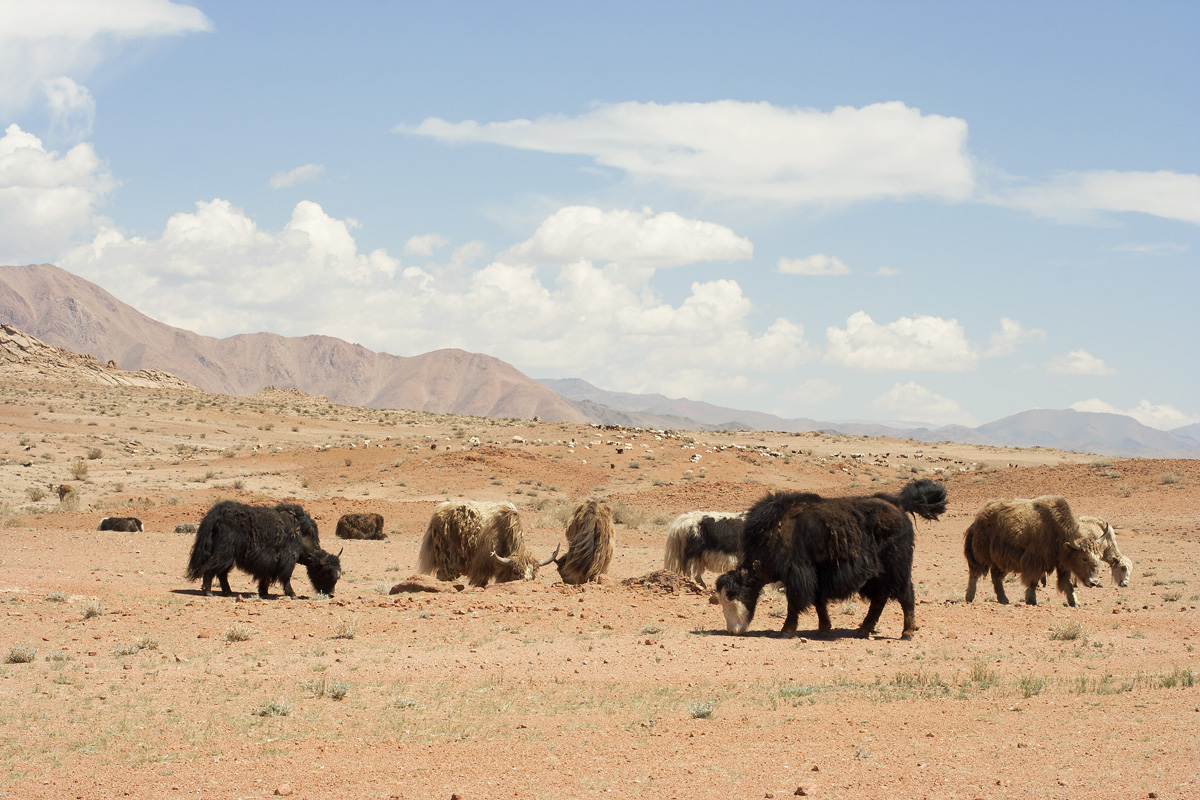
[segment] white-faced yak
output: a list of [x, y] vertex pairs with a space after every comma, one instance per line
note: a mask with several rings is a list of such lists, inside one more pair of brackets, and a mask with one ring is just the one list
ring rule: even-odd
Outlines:
[[186, 572], [188, 581], [202, 579], [202, 591], [210, 596], [213, 577], [219, 578], [222, 591], [227, 596], [232, 594], [227, 575], [235, 565], [257, 579], [259, 596], [267, 599], [270, 585], [278, 581], [287, 597], [295, 597], [290, 580], [296, 564], [304, 565], [315, 591], [331, 596], [341, 573], [339, 557], [320, 548], [317, 524], [298, 504], [282, 504], [272, 507], [246, 505], [232, 501], [222, 501], [208, 511], [198, 528]]
[[946, 487], [927, 479], [909, 482], [898, 495], [880, 493], [868, 497], [824, 498], [812, 493], [778, 492], [767, 495], [747, 512], [740, 565], [719, 577], [715, 587], [730, 633], [741, 634], [749, 628], [763, 586], [779, 581], [787, 597], [787, 614], [781, 631], [788, 636], [796, 633], [799, 613], [815, 605], [821, 634], [832, 631], [827, 602], [844, 600], [856, 594], [871, 602], [868, 611], [856, 633], [861, 639], [870, 636], [889, 598], [900, 603], [904, 618], [902, 638], [909, 640], [917, 629], [911, 573], [916, 532], [909, 513], [934, 521], [946, 510]]

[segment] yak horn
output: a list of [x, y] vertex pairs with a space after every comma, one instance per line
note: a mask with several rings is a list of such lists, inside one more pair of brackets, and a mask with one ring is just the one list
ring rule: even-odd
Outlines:
[[512, 561], [511, 557], [504, 557], [500, 556], [493, 550], [491, 554], [494, 559], [498, 562], [507, 566], [511, 565]]
[[556, 563], [557, 556], [561, 547], [561, 543], [556, 548], [554, 552], [548, 559], [544, 561], [539, 563], [539, 566], [545, 566], [553, 562]]

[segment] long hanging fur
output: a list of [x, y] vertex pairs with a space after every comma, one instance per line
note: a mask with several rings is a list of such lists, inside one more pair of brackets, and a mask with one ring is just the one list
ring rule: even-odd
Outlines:
[[568, 552], [556, 562], [559, 574], [565, 584], [580, 584], [595, 580], [607, 571], [614, 553], [615, 539], [611, 507], [592, 499], [576, 507], [566, 532]]
[[746, 512], [691, 511], [678, 515], [669, 527], [664, 551], [664, 568], [686, 576], [704, 586], [703, 573], [708, 570], [719, 574], [735, 567], [740, 555]]
[[[436, 506], [419, 549], [417, 571], [424, 574], [435, 574], [439, 580], [450, 581], [465, 573], [473, 586], [484, 586], [491, 580], [501, 582], [535, 577], [540, 564], [525, 547], [519, 514], [513, 504], [505, 502], [461, 501], [447, 501]], [[509, 563], [500, 563], [494, 556], [507, 559]]]

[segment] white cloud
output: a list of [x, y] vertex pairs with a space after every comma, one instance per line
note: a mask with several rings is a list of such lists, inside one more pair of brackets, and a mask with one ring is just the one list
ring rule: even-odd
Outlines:
[[14, 123], [8, 127], [0, 141], [0, 263], [23, 263], [29, 261], [49, 261], [75, 236], [88, 233], [98, 224], [97, 208], [117, 184], [105, 165], [98, 157], [91, 144], [74, 145], [65, 155], [46, 150], [39, 138], [23, 131]]
[[[110, 228], [101, 232], [91, 244], [73, 249], [59, 262], [64, 268], [117, 289], [122, 299], [157, 319], [208, 335], [223, 336], [266, 329], [285, 335], [328, 334], [403, 355], [450, 347], [489, 353], [529, 370], [544, 369], [563, 375], [585, 370], [590, 378], [616, 388], [647, 386], [697, 397], [714, 389], [751, 385], [751, 373], [771, 375], [816, 357], [800, 325], [780, 318], [760, 329], [752, 320], [752, 304], [734, 280], [697, 281], [677, 306], [663, 301], [649, 284], [650, 271], [612, 269], [581, 260], [557, 269], [544, 282], [537, 266], [495, 260], [477, 269], [454, 263], [404, 268], [384, 251], [361, 254], [354, 239], [354, 222], [330, 217], [316, 203], [300, 202], [282, 231], [263, 230], [238, 207], [220, 199], [198, 203], [195, 212], [174, 214], [158, 238], [130, 237]], [[455, 250], [462, 257], [479, 257], [482, 252], [471, 243]]]
[[955, 424], [973, 427], [978, 424], [977, 420], [970, 414], [962, 410], [957, 402], [934, 393], [926, 388], [910, 381], [903, 384], [897, 383], [888, 391], [873, 401], [872, 406], [886, 412], [889, 417], [907, 421], [931, 423], [937, 425], [946, 425]]
[[902, 271], [896, 268], [884, 266], [878, 269], [875, 274], [884, 277], [893, 277], [901, 275]]
[[975, 347], [968, 342], [958, 321], [929, 316], [902, 317], [887, 325], [878, 325], [864, 312], [859, 311], [848, 317], [845, 330], [830, 326], [826, 331], [828, 345], [826, 360], [852, 369], [875, 370], [909, 370], [960, 371], [974, 368], [979, 357]]
[[212, 23], [198, 8], [163, 0], [42, 0], [22, 2], [0, 2], [0, 114], [7, 114], [23, 108], [41, 94], [45, 80], [67, 75], [78, 81], [114, 53], [127, 40], [213, 30]]
[[638, 103], [599, 104], [587, 113], [576, 117], [554, 116], [479, 124], [476, 120], [453, 123], [431, 117], [414, 126], [400, 125], [393, 130], [457, 143], [486, 142], [542, 152], [587, 155], [603, 166], [620, 169], [637, 178], [649, 178], [718, 195], [794, 203], [841, 203], [872, 199], [926, 196], [955, 200], [967, 199], [974, 190], [974, 166], [966, 151], [967, 124], [960, 119], [922, 113], [898, 101], [878, 103], [859, 108], [844, 106], [828, 111], [780, 107], [769, 104], [726, 100], [706, 103]]
[[810, 276], [841, 275], [851, 274], [848, 266], [838, 258], [820, 254], [815, 254], [804, 258], [780, 258], [777, 265], [777, 271], [782, 274], [806, 275]]
[[1102, 359], [1095, 357], [1084, 349], [1070, 351], [1066, 356], [1061, 356], [1053, 359], [1047, 363], [1047, 371], [1051, 374], [1104, 376], [1116, 374], [1116, 370], [1107, 366]]
[[295, 185], [313, 180], [325, 172], [325, 168], [323, 164], [309, 163], [288, 171], [280, 171], [271, 177], [269, 183], [272, 188], [287, 188]]
[[1044, 340], [1046, 335], [1044, 331], [1037, 329], [1025, 329], [1019, 322], [1006, 318], [1001, 318], [1001, 330], [991, 335], [989, 348], [983, 353], [984, 357], [996, 357], [1012, 355], [1017, 351], [1019, 345], [1026, 341], [1039, 340]]
[[43, 81], [43, 88], [51, 114], [53, 129], [57, 134], [70, 141], [78, 141], [91, 133], [95, 115], [95, 102], [89, 90], [65, 75]]
[[439, 249], [449, 243], [447, 239], [437, 234], [426, 234], [412, 237], [407, 241], [404, 247], [404, 253], [407, 255], [413, 255], [427, 257], [432, 257], [435, 250]]
[[1080, 412], [1107, 413], [1126, 415], [1133, 418], [1142, 424], [1160, 430], [1169, 431], [1183, 426], [1200, 423], [1200, 414], [1189, 415], [1170, 405], [1155, 405], [1144, 399], [1135, 408], [1123, 410], [1099, 399], [1095, 398], [1077, 402], [1069, 407]]
[[556, 211], [540, 224], [530, 239], [511, 248], [502, 258], [525, 263], [560, 265], [582, 260], [618, 263], [634, 267], [666, 268], [708, 260], [743, 260], [752, 257], [753, 245], [726, 227], [715, 223], [685, 218], [674, 212], [653, 213], [650, 209], [606, 211], [592, 206], [569, 206]]
[[469, 265], [476, 262], [482, 258], [486, 252], [486, 248], [484, 243], [480, 241], [472, 241], [454, 248], [451, 254], [451, 263], [457, 265]]
[[1153, 172], [1099, 170], [1065, 173], [1044, 184], [1028, 186], [1013, 191], [999, 200], [1001, 204], [1023, 209], [1061, 222], [1084, 222], [1103, 212], [1137, 212], [1200, 225], [1200, 175], [1173, 172], [1164, 170]]

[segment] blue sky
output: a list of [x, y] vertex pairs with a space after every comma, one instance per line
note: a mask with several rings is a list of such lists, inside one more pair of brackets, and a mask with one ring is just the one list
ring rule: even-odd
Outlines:
[[256, 331], [332, 335], [403, 356], [451, 346], [495, 355], [534, 377], [578, 377], [610, 390], [659, 393], [797, 417], [977, 425], [1034, 407], [1117, 411], [1164, 430], [1200, 421], [1198, 232], [1200, 219], [1200, 8], [1193, 3], [400, 3], [208, 2], [41, 0], [0, 4], [0, 263], [55, 263], [94, 282], [156, 319], [214, 337]]

